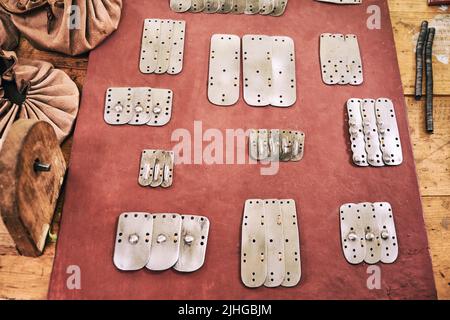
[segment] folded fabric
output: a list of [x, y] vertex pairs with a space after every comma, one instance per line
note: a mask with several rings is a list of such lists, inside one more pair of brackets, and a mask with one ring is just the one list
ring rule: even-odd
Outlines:
[[78, 112], [79, 102], [79, 92], [76, 85], [65, 72], [54, 68], [50, 63], [39, 61], [33, 61], [21, 60], [17, 63], [17, 59], [13, 53], [0, 51], [0, 70], [1, 78], [0, 101], [0, 147], [7, 133], [13, 122], [21, 118], [29, 119], [44, 120], [52, 125], [59, 141], [62, 142], [71, 131], [73, 124]]
[[[45, 50], [55, 51], [71, 55], [76, 55], [84, 53], [93, 49], [106, 39], [109, 35], [117, 29], [120, 20], [122, 7], [122, 0], [47, 0], [45, 4], [33, 10], [26, 10], [20, 13], [13, 13], [12, 20], [19, 31], [36, 47]], [[4, 2], [19, 2], [19, 0], [0, 0]], [[25, 0], [22, 0], [23, 2], [29, 3]]]
[[45, 6], [48, 2], [48, 0], [0, 0], [0, 6], [7, 11], [13, 13], [22, 13], [30, 11], [37, 8]]
[[19, 33], [17, 29], [12, 22], [9, 14], [0, 11], [0, 49], [7, 50], [14, 50], [18, 46], [19, 42]]

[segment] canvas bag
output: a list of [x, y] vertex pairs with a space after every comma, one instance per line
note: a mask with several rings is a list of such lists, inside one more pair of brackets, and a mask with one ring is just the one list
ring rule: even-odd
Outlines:
[[54, 129], [58, 139], [61, 143], [71, 131], [73, 124], [78, 112], [79, 102], [79, 92], [77, 86], [65, 72], [54, 68], [51, 64], [43, 61], [31, 60], [22, 60], [18, 62], [14, 53], [0, 51], [0, 70], [1, 74], [0, 97], [0, 147], [12, 123], [19, 119], [30, 119], [43, 120], [51, 124]]
[[[44, 1], [40, 0], [0, 0], [4, 8], [8, 10], [12, 13], [12, 21], [19, 31], [36, 47], [40, 49], [54, 51], [64, 53], [70, 55], [78, 55], [91, 50], [97, 46], [116, 30], [120, 21], [122, 6], [122, 0], [48, 0]], [[18, 10], [12, 11], [18, 2], [23, 3], [23, 11]], [[29, 2], [36, 2], [34, 5]]]
[[5, 13], [0, 10], [0, 49], [7, 50], [14, 50], [18, 46], [19, 42], [19, 33], [17, 29], [12, 22], [9, 14]]

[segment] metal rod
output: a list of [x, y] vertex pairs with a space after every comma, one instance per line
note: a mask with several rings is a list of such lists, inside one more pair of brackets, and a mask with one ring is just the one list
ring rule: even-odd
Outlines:
[[426, 131], [429, 133], [433, 133], [434, 129], [433, 118], [433, 81], [432, 58], [432, 50], [433, 42], [435, 34], [435, 28], [429, 28], [426, 45], [425, 54], [426, 79]]
[[425, 47], [424, 45], [427, 39], [428, 27], [428, 21], [423, 21], [421, 25], [420, 31], [417, 43], [416, 50], [416, 70], [415, 93], [415, 99], [420, 100], [422, 96], [423, 78], [423, 74], [424, 68], [423, 68], [425, 52]]

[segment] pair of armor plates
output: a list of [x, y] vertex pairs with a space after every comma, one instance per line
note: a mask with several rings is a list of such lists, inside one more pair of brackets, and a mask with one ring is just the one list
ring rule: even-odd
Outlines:
[[342, 205], [340, 209], [341, 242], [345, 258], [350, 264], [358, 264], [364, 262], [370, 264], [374, 264], [379, 262], [386, 263], [394, 263], [398, 256], [398, 242], [392, 208], [390, 204], [385, 202], [370, 203], [366, 202], [357, 204], [349, 203]]
[[164, 126], [170, 121], [172, 112], [173, 92], [167, 89], [158, 89], [146, 87], [126, 88], [123, 87], [119, 88], [109, 88], [106, 93], [104, 113], [104, 118], [105, 122], [111, 125], [122, 125], [126, 124], [135, 125]]
[[228, 13], [239, 14], [247, 14], [252, 15], [256, 14], [276, 16], [280, 16], [284, 14], [289, 0], [169, 0], [171, 10], [175, 12], [190, 12], [195, 13], [204, 12], [209, 14], [216, 13], [220, 13], [224, 14]]
[[359, 46], [357, 36], [352, 34], [342, 35], [344, 34], [338, 34], [324, 33], [320, 35], [320, 55], [322, 78], [324, 83], [330, 85], [344, 85], [348, 84], [353, 85], [361, 85], [363, 82], [363, 69]]
[[302, 131], [271, 129], [253, 129], [250, 131], [249, 146], [249, 154], [252, 159], [262, 161], [266, 160], [275, 161], [291, 161], [295, 162], [299, 161], [303, 158], [304, 152], [305, 135]]
[[141, 158], [138, 182], [140, 186], [156, 188], [158, 187], [167, 188], [171, 186], [173, 182], [174, 168], [174, 155], [173, 151], [157, 150], [146, 149], [142, 151]]
[[[262, 107], [271, 105], [277, 107], [288, 107], [293, 105], [297, 100], [296, 88], [295, 48], [293, 39], [283, 36], [245, 35], [242, 40], [242, 46], [244, 98], [245, 102], [252, 106]], [[238, 102], [240, 93], [241, 40], [237, 35], [217, 34], [211, 37], [208, 89], [208, 98], [211, 103], [221, 106], [229, 106]]]
[[140, 71], [145, 74], [162, 74], [166, 73], [174, 75], [180, 73], [183, 68], [185, 33], [186, 25], [185, 21], [181, 21], [154, 19], [146, 19], [144, 23], [141, 47], [140, 64]]
[[347, 110], [349, 122], [349, 128], [351, 148], [353, 155], [353, 162], [358, 166], [373, 166], [378, 167], [386, 165], [393, 166], [401, 164], [403, 160], [401, 143], [395, 113], [394, 106], [391, 100], [386, 98], [372, 99], [364, 99], [352, 98], [347, 101]]
[[205, 260], [210, 222], [207, 217], [194, 215], [182, 215], [174, 213], [154, 214], [139, 212], [127, 212], [120, 215], [118, 221], [113, 261], [115, 266], [120, 270], [127, 271], [135, 271], [145, 268], [155, 271], [162, 271], [172, 268], [181, 272], [193, 272], [201, 268]]
[[263, 286], [270, 287], [291, 287], [295, 286], [299, 283], [301, 276], [300, 247], [298, 222], [295, 201], [291, 199], [284, 200], [272, 199], [263, 200], [259, 199], [250, 199], [245, 202], [245, 206], [242, 226], [241, 253], [241, 279], [245, 286], [255, 288]]

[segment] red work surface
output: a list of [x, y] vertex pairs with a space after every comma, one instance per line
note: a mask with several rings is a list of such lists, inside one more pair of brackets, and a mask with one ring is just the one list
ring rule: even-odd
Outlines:
[[[178, 14], [170, 11], [168, 1], [135, 0], [124, 2], [123, 20], [118, 31], [100, 47], [91, 53], [80, 113], [76, 127], [63, 216], [49, 295], [51, 299], [342, 299], [436, 298], [436, 294], [411, 144], [409, 136], [406, 111], [391, 25], [386, 1], [364, 1], [364, 5], [338, 6], [312, 1], [290, 1], [285, 15], [281, 17], [235, 15], [229, 14]], [[177, 142], [171, 142], [171, 133], [178, 128], [185, 128], [192, 132], [195, 120], [202, 121], [203, 129], [217, 128], [223, 131], [227, 128], [286, 128], [303, 130], [306, 134], [305, 158], [299, 163], [282, 163], [278, 175], [261, 176], [260, 165], [176, 165], [173, 186], [169, 189], [142, 188], [137, 183], [141, 150], [147, 148], [171, 149]], [[258, 108], [247, 106], [242, 99], [234, 107], [217, 107], [208, 102], [206, 90], [207, 85], [210, 37], [215, 33], [285, 35], [295, 39], [297, 64], [298, 102], [291, 108]], [[123, 211], [171, 212], [200, 214], [210, 217], [211, 227], [205, 266], [195, 273], [185, 274], [170, 270], [158, 273], [145, 270], [134, 272], [119, 272], [112, 263], [117, 217]], [[294, 198], [297, 204], [301, 237], [302, 280], [296, 288], [248, 289], [240, 282], [240, 232], [244, 201], [249, 198]], [[339, 208], [344, 202], [386, 201], [391, 203], [394, 211], [400, 250], [398, 260], [392, 265], [381, 265], [381, 290], [367, 289], [367, 264], [352, 266], [344, 259], [340, 242]], [[388, 97], [394, 101], [403, 146], [404, 162], [399, 167], [361, 168], [352, 165], [344, 102], [351, 97], [371, 98]], [[107, 125], [103, 119], [105, 90], [111, 86], [146, 86], [172, 89], [174, 93], [173, 117], [170, 123], [163, 128]], [[187, 21], [184, 71], [178, 75], [143, 75], [138, 69], [142, 28], [144, 18], [183, 19]], [[360, 86], [327, 86], [322, 83], [319, 60], [319, 35], [324, 32], [339, 33], [355, 33], [358, 37], [363, 60], [365, 82]], [[370, 30], [366, 27], [367, 5], [376, 4], [381, 7], [381, 30]], [[81, 272], [81, 290], [67, 289], [68, 266], [79, 265]]]

